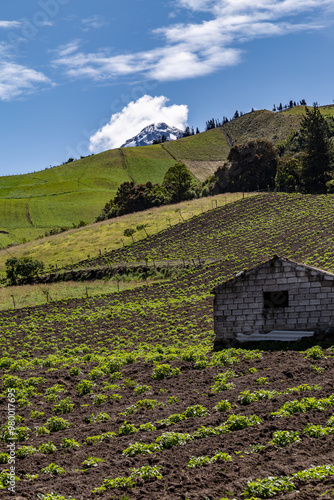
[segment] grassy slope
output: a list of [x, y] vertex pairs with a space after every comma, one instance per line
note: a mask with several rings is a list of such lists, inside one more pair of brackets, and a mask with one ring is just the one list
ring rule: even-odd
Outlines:
[[[41, 239], [36, 240], [9, 249], [10, 255], [17, 257], [27, 256], [41, 260], [48, 265], [64, 266], [85, 259], [89, 256], [97, 256], [100, 250], [103, 253], [119, 248], [124, 244], [128, 245], [132, 241], [123, 236], [124, 229], [142, 224], [148, 224], [146, 230], [150, 235], [167, 228], [170, 225], [176, 224], [181, 220], [181, 214], [184, 220], [209, 210], [217, 203], [218, 207], [241, 198], [241, 193], [234, 193], [184, 202], [177, 205], [170, 205], [132, 214], [125, 215], [117, 218]], [[0, 250], [0, 272], [4, 272], [5, 262], [9, 257], [8, 250]], [[143, 230], [134, 235], [135, 240], [141, 239], [146, 236]], [[0, 235], [1, 242], [4, 235]]]
[[[8, 235], [0, 234], [0, 244], [5, 246], [13, 242], [18, 243], [36, 238], [52, 228], [64, 226], [71, 227], [73, 223], [77, 224], [81, 219], [90, 224], [100, 212], [104, 204], [113, 196], [121, 182], [133, 180], [137, 183], [151, 182], [161, 182], [166, 171], [177, 161], [184, 161], [198, 180], [203, 180], [213, 173], [226, 159], [229, 151], [229, 146], [224, 132], [220, 127], [206, 132], [161, 145], [112, 150], [76, 161], [72, 163], [38, 172], [19, 176], [0, 177], [0, 210], [1, 230], [8, 231]], [[304, 107], [300, 106], [278, 113], [263, 110], [247, 114], [225, 125], [224, 129], [234, 142], [239, 142], [253, 138], [268, 138], [276, 143], [284, 140], [291, 131], [298, 129]], [[319, 109], [326, 115], [334, 116], [334, 106], [325, 106]]]
[[1, 235], [0, 244], [6, 245], [36, 238], [52, 228], [65, 226], [70, 227], [82, 220], [90, 224], [100, 212], [105, 203], [114, 196], [119, 185], [123, 182], [132, 180], [136, 183], [144, 183], [149, 180], [155, 183], [161, 183], [166, 172], [177, 161], [182, 161], [183, 157], [200, 160], [199, 164], [190, 166], [194, 175], [202, 181], [212, 173], [212, 165], [201, 161], [214, 162], [223, 155], [224, 159], [229, 151], [224, 134], [219, 131], [213, 131], [177, 141], [171, 145], [155, 145], [143, 147], [111, 150], [64, 165], [25, 175], [0, 177], [0, 210], [1, 230], [7, 231], [9, 235]]
[[[264, 138], [272, 141], [276, 144], [284, 140], [293, 131], [299, 130], [301, 118], [305, 113], [305, 106], [296, 106], [296, 107], [275, 113], [267, 110], [260, 110], [245, 115], [224, 125], [224, 129], [232, 139], [233, 143], [237, 143], [259, 138]], [[321, 112], [324, 116], [334, 116], [334, 106], [324, 106], [319, 108]]]

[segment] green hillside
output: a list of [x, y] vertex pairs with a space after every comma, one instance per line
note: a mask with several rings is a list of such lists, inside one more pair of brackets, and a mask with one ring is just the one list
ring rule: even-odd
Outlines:
[[92, 223], [103, 207], [115, 194], [118, 187], [123, 182], [132, 180], [136, 183], [144, 183], [150, 180], [154, 183], [161, 183], [168, 168], [178, 161], [195, 158], [200, 161], [188, 165], [194, 175], [200, 180], [204, 180], [217, 168], [215, 163], [219, 158], [226, 159], [229, 149], [224, 134], [215, 130], [176, 141], [180, 145], [156, 145], [133, 148], [126, 148], [111, 150], [60, 166], [25, 175], [0, 177], [0, 230], [10, 233], [1, 235], [0, 243], [5, 246], [12, 243], [20, 243], [34, 239], [57, 227], [70, 227], [82, 220], [87, 223]]
[[[232, 140], [233, 144], [247, 141], [253, 139], [268, 139], [276, 144], [284, 140], [294, 131], [299, 130], [302, 117], [305, 113], [305, 106], [297, 106], [280, 112], [274, 112], [266, 110], [261, 110], [246, 114], [225, 124], [223, 128]], [[326, 117], [334, 117], [334, 105], [325, 106], [319, 107], [320, 112]]]
[[[169, 167], [179, 161], [184, 162], [196, 178], [204, 182], [227, 158], [231, 143], [237, 143], [256, 138], [267, 138], [277, 144], [283, 141], [294, 131], [298, 130], [304, 110], [304, 106], [299, 106], [277, 113], [265, 110], [249, 113], [218, 128], [199, 134], [163, 144], [133, 148], [126, 148], [111, 150], [60, 166], [29, 174], [0, 177], [0, 230], [9, 234], [0, 234], [0, 245], [17, 244], [35, 239], [54, 228], [69, 227], [82, 221], [92, 224], [106, 202], [114, 196], [119, 185], [123, 182], [132, 180], [136, 183], [144, 183], [150, 180], [154, 183], [161, 182]], [[334, 117], [334, 105], [319, 108], [324, 115]]]

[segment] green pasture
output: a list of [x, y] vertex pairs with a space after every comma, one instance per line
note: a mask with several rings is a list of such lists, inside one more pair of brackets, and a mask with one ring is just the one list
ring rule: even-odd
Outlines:
[[96, 297], [103, 294], [109, 294], [123, 291], [150, 284], [152, 280], [143, 281], [122, 279], [118, 281], [114, 279], [88, 281], [86, 282], [78, 282], [70, 281], [38, 285], [13, 286], [0, 288], [0, 310], [20, 309], [21, 308], [39, 306], [51, 302], [70, 299], [79, 299], [92, 297]]
[[230, 148], [225, 135], [221, 128], [216, 128], [200, 134], [183, 138], [176, 141], [168, 142], [163, 145], [164, 149], [174, 157], [179, 159], [182, 161], [190, 160], [197, 161], [222, 161], [227, 159]]
[[[167, 170], [178, 161], [182, 161], [182, 157], [200, 159], [215, 160], [227, 155], [229, 149], [223, 133], [219, 130], [198, 135], [182, 140], [180, 146], [155, 145], [143, 147], [110, 150], [59, 166], [28, 174], [0, 177], [0, 230], [9, 234], [2, 233], [0, 243], [4, 246], [20, 244], [43, 236], [53, 228], [70, 227], [82, 221], [89, 224], [93, 222], [107, 201], [114, 197], [120, 184], [127, 181], [133, 181], [137, 184], [146, 182], [161, 183]], [[192, 169], [194, 175], [203, 180], [212, 173], [212, 166], [204, 165], [197, 169], [200, 175], [196, 175], [196, 169]], [[172, 155], [167, 148], [172, 146], [175, 150]]]
[[[241, 199], [242, 193], [229, 193], [206, 198], [192, 200], [175, 205], [169, 205], [151, 209], [146, 211], [126, 215], [59, 234], [32, 241], [7, 249], [0, 250], [0, 272], [5, 272], [5, 261], [11, 256], [18, 257], [31, 257], [42, 261], [47, 265], [62, 267], [68, 264], [75, 263], [90, 257], [95, 257], [106, 252], [128, 245], [132, 242], [131, 238], [126, 238], [123, 234], [125, 229], [130, 227], [136, 229], [138, 225], [147, 224], [146, 231], [150, 235], [161, 231], [170, 226], [191, 218], [204, 212], [208, 211], [217, 206], [221, 206]], [[134, 235], [134, 240], [138, 241], [146, 237], [145, 230], [139, 230]], [[5, 246], [6, 235], [0, 234], [0, 244]]]

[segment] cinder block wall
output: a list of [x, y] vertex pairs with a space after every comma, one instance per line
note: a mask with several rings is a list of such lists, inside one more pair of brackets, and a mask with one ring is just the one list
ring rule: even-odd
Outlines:
[[[232, 344], [237, 333], [250, 334], [254, 332], [267, 333], [273, 330], [289, 330], [324, 331], [330, 326], [334, 326], [334, 275], [319, 272], [308, 267], [284, 260], [272, 260], [217, 287], [214, 304], [214, 320], [216, 339], [215, 343]], [[264, 292], [285, 292], [288, 291], [288, 307], [264, 307]]]

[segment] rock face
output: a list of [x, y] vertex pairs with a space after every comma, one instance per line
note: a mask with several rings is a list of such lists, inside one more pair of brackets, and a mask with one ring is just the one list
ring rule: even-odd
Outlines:
[[144, 128], [139, 134], [132, 138], [127, 140], [121, 147], [131, 147], [151, 145], [154, 140], [159, 140], [164, 135], [167, 141], [171, 141], [182, 137], [183, 132], [179, 129], [175, 127], [169, 127], [166, 123], [162, 123], [152, 124]]

